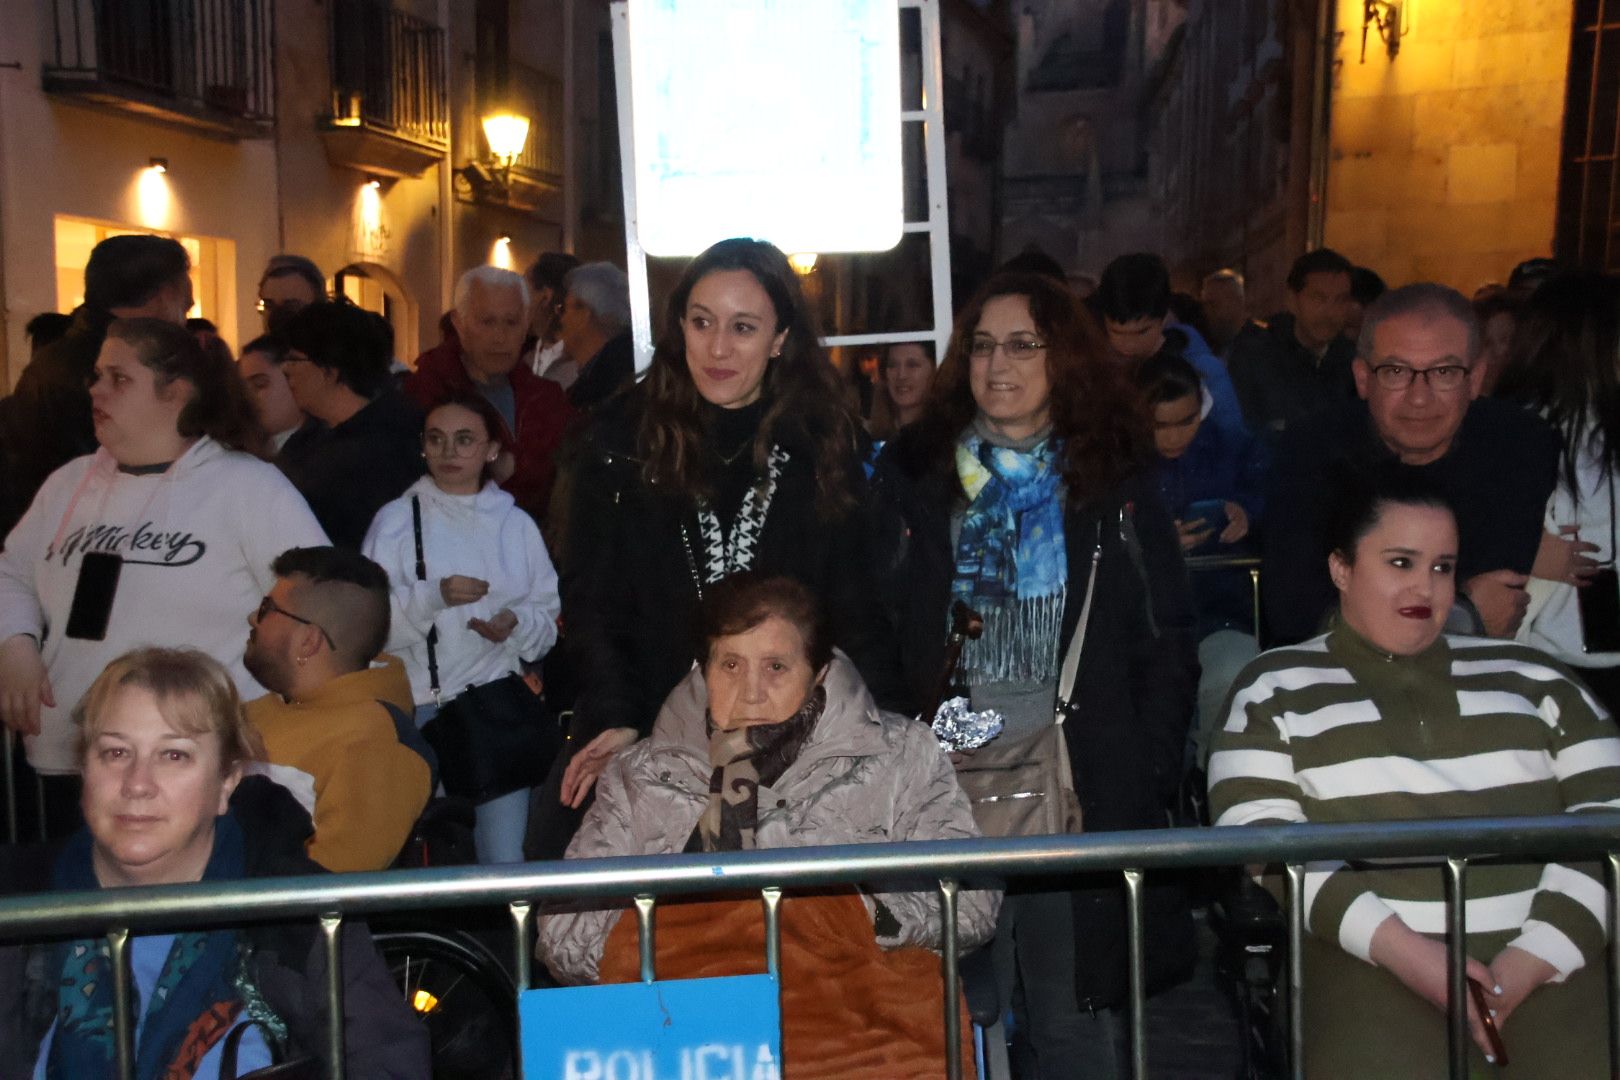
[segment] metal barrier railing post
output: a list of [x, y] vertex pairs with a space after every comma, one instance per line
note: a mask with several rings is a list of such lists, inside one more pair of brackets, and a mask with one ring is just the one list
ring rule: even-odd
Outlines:
[[10, 844], [18, 844], [19, 834], [18, 811], [16, 787], [16, 734], [8, 728], [4, 732], [4, 743], [3, 747], [5, 776], [4, 780], [7, 830], [7, 839]]
[[1608, 953], [1609, 967], [1609, 1026], [1611, 1071], [1620, 1075], [1620, 852], [1611, 852], [1607, 855], [1609, 915]]
[[1128, 897], [1128, 949], [1132, 1071], [1133, 1080], [1148, 1080], [1147, 1021], [1145, 968], [1145, 931], [1143, 901], [1143, 871], [1136, 869], [1126, 869], [1124, 874]]
[[959, 971], [959, 948], [957, 918], [959, 885], [956, 880], [946, 878], [939, 881], [942, 936], [942, 956], [946, 1073], [948, 1080], [961, 1080], [962, 1070], [960, 1012], [961, 1002]]
[[1249, 568], [1251, 583], [1253, 621], [1253, 632], [1257, 645], [1262, 642], [1262, 626], [1261, 571], [1260, 566], [1256, 565]]
[[340, 936], [343, 918], [341, 913], [332, 912], [319, 915], [319, 922], [324, 944], [326, 967], [326, 991], [328, 1018], [327, 1034], [328, 1080], [344, 1080], [346, 1069], [344, 1038], [343, 987]]
[[761, 889], [761, 898], [764, 909], [765, 953], [767, 973], [777, 980], [778, 1004], [779, 1015], [783, 1004], [781, 962], [781, 929], [780, 924], [782, 889], [776, 886], [768, 886]]
[[[513, 900], [509, 905], [514, 939], [514, 979], [517, 995], [513, 1003], [515, 1013], [522, 994], [532, 987], [532, 947], [530, 943], [532, 919], [532, 904], [528, 900]], [[514, 1067], [514, 1080], [523, 1080], [522, 1056], [520, 1052]], [[521, 1017], [514, 1015], [514, 1031], [521, 1030]]]
[[132, 977], [129, 950], [131, 939], [129, 929], [115, 928], [106, 933], [112, 970], [114, 997], [114, 1037], [117, 1069], [120, 1080], [135, 1080], [134, 1027], [132, 1004]]
[[639, 975], [642, 982], [649, 983], [655, 981], [655, 937], [654, 912], [656, 901], [655, 897], [649, 894], [639, 894], [634, 898], [638, 927]]
[[1448, 900], [1448, 1005], [1450, 1072], [1451, 1080], [1467, 1080], [1471, 1042], [1467, 1020], [1468, 1000], [1466, 981], [1466, 963], [1467, 959], [1465, 878], [1467, 859], [1449, 856], [1445, 869]]
[[1287, 931], [1288, 936], [1287, 1023], [1290, 1073], [1294, 1080], [1305, 1080], [1304, 1036], [1305, 1030], [1304, 1007], [1304, 992], [1305, 988], [1303, 951], [1305, 922], [1304, 909], [1305, 881], [1306, 867], [1301, 863], [1288, 863], [1286, 867]]

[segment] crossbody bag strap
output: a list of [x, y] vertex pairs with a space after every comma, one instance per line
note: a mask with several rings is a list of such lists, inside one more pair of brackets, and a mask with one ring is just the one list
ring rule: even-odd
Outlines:
[[[413, 495], [411, 499], [415, 555], [415, 566], [416, 576], [419, 581], [427, 581], [424, 551], [421, 509], [419, 496]], [[436, 626], [431, 626], [426, 636], [430, 685], [435, 701], [439, 698], [440, 684], [436, 654], [437, 631]]]
[[1078, 666], [1091, 615], [1095, 587], [1102, 555], [1101, 528], [1099, 523], [1097, 536], [1080, 613], [1075, 630], [1071, 638], [1060, 673], [1055, 722], [1060, 724], [1064, 721], [1077, 678]]

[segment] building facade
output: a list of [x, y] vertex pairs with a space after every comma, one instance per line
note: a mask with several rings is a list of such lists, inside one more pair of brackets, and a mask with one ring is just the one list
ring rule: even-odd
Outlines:
[[[1151, 83], [1153, 192], [1166, 222], [1165, 252], [1187, 288], [1210, 270], [1229, 265], [1247, 274], [1253, 309], [1261, 314], [1281, 305], [1282, 278], [1293, 257], [1323, 243], [1395, 283], [1436, 280], [1468, 293], [1486, 283], [1504, 281], [1517, 261], [1553, 253], [1560, 223], [1572, 215], [1557, 202], [1566, 101], [1605, 101], [1611, 160], [1617, 83], [1570, 67], [1571, 49], [1587, 37], [1595, 54], [1599, 19], [1594, 5], [1555, 0], [1479, 3], [1458, 0], [1407, 0], [1397, 5], [1348, 0], [1185, 0], [1182, 20]], [[1587, 160], [1585, 143], [1564, 153], [1564, 172]], [[1572, 26], [1572, 8], [1592, 9], [1591, 18]], [[1600, 146], [1594, 176], [1605, 179]]]
[[[267, 257], [281, 250], [307, 255], [325, 271], [336, 290], [389, 318], [404, 360], [438, 341], [438, 322], [460, 269], [487, 261], [522, 268], [543, 250], [574, 249], [587, 256], [622, 255], [622, 235], [610, 226], [617, 209], [585, 191], [618, 190], [616, 155], [601, 152], [601, 111], [613, 98], [600, 92], [607, 14], [606, 0], [249, 0], [18, 0], [0, 6], [0, 363], [8, 387], [28, 360], [22, 326], [37, 312], [71, 310], [81, 297], [83, 265], [96, 241], [121, 231], [157, 231], [179, 237], [192, 253], [198, 308], [234, 347], [258, 334], [257, 281]], [[507, 168], [493, 158], [480, 120], [497, 111], [519, 112], [531, 121], [523, 151]]]

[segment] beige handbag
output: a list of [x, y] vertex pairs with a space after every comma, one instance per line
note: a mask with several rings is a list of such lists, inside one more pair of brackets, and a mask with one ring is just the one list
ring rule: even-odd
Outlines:
[[958, 780], [970, 801], [976, 822], [984, 836], [1024, 836], [1082, 832], [1082, 815], [1063, 727], [1077, 675], [1079, 659], [1087, 629], [1101, 554], [1100, 545], [1095, 549], [1080, 616], [1061, 669], [1054, 723], [1041, 731], [1009, 742], [998, 738], [962, 757], [956, 767]]

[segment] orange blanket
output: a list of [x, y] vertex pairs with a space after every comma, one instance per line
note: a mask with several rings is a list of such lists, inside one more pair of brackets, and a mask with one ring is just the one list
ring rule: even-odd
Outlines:
[[[939, 956], [923, 948], [886, 951], [878, 946], [867, 909], [857, 895], [786, 896], [781, 905], [783, 1080], [895, 1080], [944, 1077], [943, 983]], [[656, 972], [659, 979], [684, 979], [764, 973], [764, 912], [759, 900], [661, 902], [656, 917]], [[622, 916], [608, 937], [600, 967], [601, 983], [633, 982], [640, 978], [636, 918]], [[961, 1005], [964, 1077], [974, 1075], [970, 1019]]]

